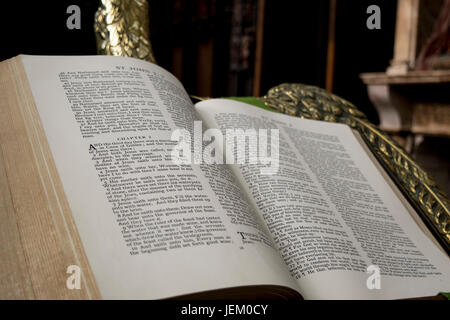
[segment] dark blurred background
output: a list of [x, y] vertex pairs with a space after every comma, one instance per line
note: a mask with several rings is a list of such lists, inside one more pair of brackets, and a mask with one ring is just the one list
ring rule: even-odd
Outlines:
[[[211, 96], [243, 96], [253, 95], [258, 7], [258, 0], [242, 1], [176, 0], [155, 1], [149, 0], [151, 39], [156, 58], [160, 65], [177, 75], [191, 94]], [[263, 48], [259, 94], [263, 94], [270, 88], [283, 82], [299, 82], [325, 87], [327, 62], [327, 47], [330, 0], [296, 1], [265, 0], [264, 13]], [[375, 71], [384, 71], [392, 58], [395, 24], [396, 0], [347, 0], [337, 2], [333, 92], [353, 102], [374, 122], [378, 121], [377, 115], [367, 96], [365, 86], [359, 77], [360, 72]], [[100, 1], [74, 0], [55, 1], [35, 1], [23, 2], [11, 1], [1, 9], [1, 60], [23, 53], [59, 55], [97, 54], [93, 29], [94, 15]], [[369, 30], [366, 26], [366, 8], [372, 4], [378, 4], [382, 12], [382, 30]], [[81, 9], [81, 30], [70, 30], [66, 28], [67, 6], [77, 4]]]
[[[422, 75], [418, 77], [413, 64], [409, 63], [407, 72], [399, 75], [385, 73], [390, 65], [395, 65], [396, 25], [397, 10], [400, 3], [407, 6], [403, 12], [408, 22], [403, 26], [408, 30], [409, 22], [420, 25], [415, 34], [417, 41], [413, 59], [433, 49], [433, 44], [429, 40], [446, 2], [449, 10], [450, 0], [323, 0], [305, 1], [259, 0], [149, 0], [150, 36], [157, 63], [180, 79], [190, 94], [210, 97], [233, 96], [262, 96], [273, 86], [286, 82], [298, 82], [322, 87], [354, 103], [373, 122], [389, 132], [415, 156], [436, 178], [445, 191], [450, 192], [450, 142], [449, 74], [444, 72], [423, 71], [432, 75], [430, 83], [421, 83]], [[0, 26], [1, 40], [0, 61], [19, 54], [62, 55], [96, 55], [96, 44], [93, 29], [94, 16], [100, 1], [77, 0], [41, 1], [19, 1], [3, 0], [0, 13]], [[376, 104], [393, 104], [392, 98], [401, 95], [406, 114], [419, 114], [410, 125], [390, 126], [380, 119], [380, 111]], [[77, 4], [81, 9], [81, 30], [69, 30], [66, 26], [67, 6]], [[377, 5], [381, 12], [381, 29], [367, 29], [366, 22], [370, 14], [365, 11], [370, 5]], [[443, 16], [440, 28], [444, 28], [444, 49], [449, 47], [449, 13]], [[369, 98], [368, 89], [372, 83], [372, 89], [385, 90], [382, 99]], [[377, 73], [362, 81], [360, 73]], [[416, 11], [409, 9], [410, 4], [419, 4]], [[448, 69], [448, 56], [442, 65]], [[440, 97], [437, 105], [432, 99]], [[414, 127], [415, 120], [422, 126]], [[422, 49], [428, 44], [429, 50]], [[430, 124], [422, 125], [430, 119]]]

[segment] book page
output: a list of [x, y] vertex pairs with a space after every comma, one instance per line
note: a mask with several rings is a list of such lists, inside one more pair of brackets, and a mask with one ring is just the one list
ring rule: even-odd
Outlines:
[[355, 137], [358, 141], [366, 153], [378, 170], [385, 180], [391, 187], [410, 215], [414, 220], [418, 226], [431, 241], [446, 255], [447, 255], [445, 250], [429, 229], [425, 223], [415, 210], [395, 183], [389, 176], [389, 175], [378, 161], [375, 156], [370, 150], [370, 149], [364, 141], [360, 134], [355, 130], [353, 130]]
[[163, 298], [216, 289], [238, 286], [275, 285], [298, 289], [296, 283], [289, 273], [266, 228], [260, 221], [238, 186], [232, 171], [226, 166], [206, 166], [174, 163], [170, 158], [171, 150], [176, 142], [171, 140], [171, 133], [178, 128], [183, 128], [192, 133], [196, 115], [193, 105], [179, 81], [173, 76], [154, 64], [130, 58], [105, 56], [81, 57], [51, 57], [21, 56], [39, 114], [79, 233], [102, 297], [132, 299]]
[[[196, 103], [196, 110], [209, 125], [225, 131], [229, 128], [254, 129], [279, 129], [279, 161], [277, 173], [270, 175], [262, 175], [260, 169], [269, 164], [233, 164], [233, 169], [253, 199], [254, 203], [265, 222], [292, 275], [299, 283], [302, 295], [308, 299], [328, 298], [333, 299], [391, 299], [435, 295], [440, 291], [450, 291], [450, 262], [448, 257], [424, 234], [360, 145], [351, 129], [345, 125], [302, 119], [264, 110], [239, 102], [222, 99], [215, 99]], [[376, 280], [372, 275], [376, 275], [374, 268], [378, 269], [380, 277]]]

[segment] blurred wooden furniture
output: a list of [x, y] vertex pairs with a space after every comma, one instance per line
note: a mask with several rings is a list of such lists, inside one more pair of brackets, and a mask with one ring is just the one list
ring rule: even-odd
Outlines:
[[406, 131], [415, 134], [437, 135], [450, 137], [450, 101], [448, 97], [448, 92], [450, 92], [450, 70], [425, 70], [423, 71], [412, 71], [402, 74], [376, 73], [367, 73], [361, 74], [361, 78], [367, 86], [370, 99], [375, 106], [378, 112], [380, 120], [380, 128], [391, 133], [397, 133], [402, 131]]
[[361, 74], [362, 81], [367, 85], [369, 97], [376, 108], [380, 119], [380, 128], [393, 134], [404, 132], [414, 135], [418, 134], [425, 135], [450, 137], [450, 100], [448, 94], [450, 90], [450, 70], [432, 70], [429, 58], [439, 54], [445, 53], [449, 46], [448, 34], [450, 15], [450, 0], [433, 1], [421, 0], [398, 0], [394, 49], [394, 56], [385, 73], [365, 73]]

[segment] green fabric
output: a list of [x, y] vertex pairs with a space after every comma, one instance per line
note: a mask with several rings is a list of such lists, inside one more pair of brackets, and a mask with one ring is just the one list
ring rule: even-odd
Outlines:
[[225, 97], [225, 99], [228, 99], [237, 101], [245, 103], [256, 106], [260, 108], [275, 112], [279, 112], [275, 110], [266, 106], [262, 100], [258, 98], [254, 97]]
[[439, 294], [443, 296], [448, 300], [450, 300], [450, 292], [440, 292]]

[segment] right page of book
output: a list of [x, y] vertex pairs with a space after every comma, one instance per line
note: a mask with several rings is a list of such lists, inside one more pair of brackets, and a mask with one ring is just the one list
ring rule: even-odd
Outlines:
[[195, 109], [209, 126], [219, 128], [224, 132], [234, 128], [279, 130], [279, 160], [275, 174], [262, 174], [261, 167], [274, 164], [259, 162], [255, 164], [230, 164], [265, 221], [292, 275], [298, 282], [303, 296], [307, 299], [392, 299], [435, 295], [440, 291], [450, 291], [450, 259], [424, 233], [362, 147], [351, 129], [345, 125], [302, 119], [264, 110], [232, 100], [216, 99], [199, 102]]

